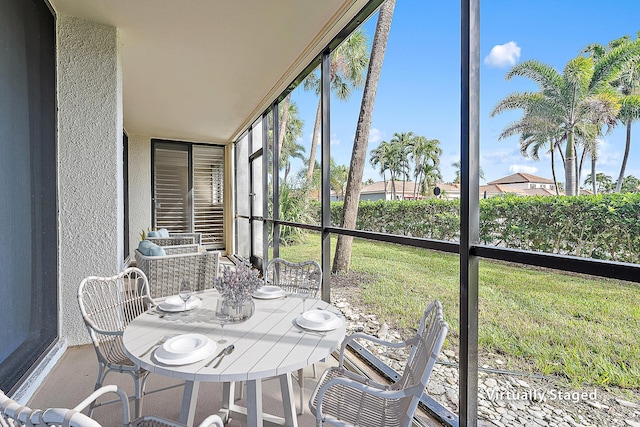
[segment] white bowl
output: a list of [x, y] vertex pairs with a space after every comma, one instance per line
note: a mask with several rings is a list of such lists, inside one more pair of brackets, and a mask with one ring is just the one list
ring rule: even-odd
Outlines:
[[320, 325], [325, 324], [335, 319], [336, 315], [330, 311], [322, 310], [309, 310], [302, 314], [303, 319], [305, 320], [307, 324], [316, 325]]
[[205, 336], [200, 334], [183, 334], [169, 339], [155, 351], [154, 356], [159, 362], [167, 364], [182, 364], [193, 363], [208, 357], [214, 353], [216, 349], [216, 344], [212, 340]]
[[[185, 310], [185, 304], [182, 300], [178, 295], [174, 295], [168, 297], [158, 305], [158, 308], [163, 311], [172, 312], [179, 312]], [[191, 310], [200, 306], [202, 302], [200, 298], [192, 295], [187, 302], [186, 307], [187, 310]]]
[[269, 285], [265, 285], [256, 290], [252, 295], [253, 297], [261, 299], [270, 299], [279, 298], [286, 295], [286, 293], [283, 289], [278, 286]]

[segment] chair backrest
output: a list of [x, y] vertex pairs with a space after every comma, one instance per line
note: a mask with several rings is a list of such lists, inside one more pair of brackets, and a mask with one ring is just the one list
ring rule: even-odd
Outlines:
[[149, 284], [144, 272], [133, 266], [114, 276], [108, 277], [91, 276], [84, 279], [79, 286], [77, 297], [84, 322], [87, 328], [99, 358], [104, 362], [113, 362], [118, 360], [127, 359], [122, 347], [121, 337], [126, 326], [136, 317], [148, 309], [152, 302], [149, 292]]
[[21, 405], [8, 397], [0, 390], [0, 425], [11, 427], [35, 427], [46, 426], [79, 427], [102, 427], [99, 423], [87, 416], [77, 411], [68, 409], [59, 408], [55, 408], [43, 410], [34, 410], [28, 407]]
[[192, 281], [197, 291], [213, 288], [213, 279], [217, 276], [219, 264], [220, 252], [216, 251], [199, 252], [196, 245], [164, 246], [166, 256], [146, 256], [135, 249], [135, 258], [138, 266], [147, 276], [149, 283], [150, 294], [152, 298], [161, 298], [178, 294], [180, 284], [185, 278]]
[[320, 265], [315, 261], [310, 260], [297, 263], [290, 262], [281, 258], [274, 258], [268, 264], [265, 270], [264, 278], [267, 284], [278, 286], [289, 292], [295, 292], [302, 283], [307, 283], [311, 285], [312, 290], [310, 296], [316, 298], [322, 282], [322, 271]]
[[448, 324], [444, 321], [441, 303], [436, 300], [429, 304], [425, 311], [418, 330], [415, 336], [408, 340], [412, 345], [411, 352], [406, 364], [402, 377], [390, 387], [394, 390], [403, 390], [407, 392], [407, 397], [400, 404], [401, 413], [405, 414], [408, 420], [411, 420], [421, 397], [426, 387], [436, 361], [444, 342], [448, 329]]

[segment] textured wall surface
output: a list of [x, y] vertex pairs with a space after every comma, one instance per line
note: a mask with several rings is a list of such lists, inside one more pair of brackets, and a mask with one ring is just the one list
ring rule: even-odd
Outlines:
[[76, 297], [79, 284], [88, 275], [114, 275], [121, 268], [123, 248], [121, 220], [122, 206], [122, 92], [117, 29], [113, 27], [94, 23], [76, 18], [57, 15], [58, 67], [58, 94], [59, 224], [59, 267], [61, 338], [66, 339], [70, 345], [89, 342], [89, 338], [81, 318]]
[[151, 224], [151, 146], [150, 137], [139, 135], [128, 135], [129, 139], [129, 203], [130, 233], [130, 249], [131, 259], [134, 259], [134, 249], [138, 246], [141, 231], [150, 228]]

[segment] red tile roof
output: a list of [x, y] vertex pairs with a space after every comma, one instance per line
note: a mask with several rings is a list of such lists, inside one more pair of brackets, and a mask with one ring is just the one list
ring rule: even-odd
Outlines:
[[505, 184], [528, 183], [533, 183], [554, 184], [553, 180], [529, 174], [523, 173], [516, 173], [487, 183], [488, 185], [497, 184]]

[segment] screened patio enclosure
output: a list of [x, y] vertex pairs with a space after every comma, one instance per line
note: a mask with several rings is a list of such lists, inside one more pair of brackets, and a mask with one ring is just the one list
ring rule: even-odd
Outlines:
[[[478, 0], [462, 0], [454, 28], [461, 34], [459, 74], [450, 74], [460, 91], [460, 169], [461, 173], [460, 240], [446, 241], [344, 228], [330, 221], [331, 174], [332, 126], [339, 109], [330, 89], [330, 54], [379, 7], [382, 0], [183, 2], [162, 1], [110, 2], [102, 0], [11, 0], [1, 4], [0, 22], [8, 48], [8, 73], [0, 73], [1, 89], [11, 93], [0, 98], [6, 114], [0, 115], [1, 142], [6, 151], [3, 190], [10, 203], [0, 212], [7, 227], [2, 263], [7, 278], [0, 286], [6, 301], [31, 294], [0, 314], [5, 324], [16, 322], [11, 334], [4, 333], [0, 371], [15, 374], [2, 386], [13, 391], [29, 386], [34, 372], [46, 376], [46, 363], [56, 363], [49, 351], [87, 343], [88, 338], [76, 303], [77, 286], [86, 275], [112, 275], [127, 265], [124, 212], [129, 209], [131, 248], [141, 230], [164, 225], [177, 231], [201, 231], [210, 249], [222, 249], [261, 268], [270, 257], [278, 256], [284, 227], [314, 232], [319, 242], [313, 256], [327, 273], [331, 272], [332, 249], [338, 234], [364, 240], [438, 251], [459, 255], [459, 297], [450, 306], [460, 308], [452, 317], [461, 325], [459, 340], [459, 408], [448, 423], [474, 427], [478, 422], [478, 358], [479, 264], [485, 260], [507, 261], [523, 266], [547, 267], [559, 271], [640, 282], [639, 265], [480, 245], [478, 240], [480, 9]], [[317, 71], [320, 85], [314, 108], [321, 112], [318, 151], [320, 186], [312, 197], [319, 207], [315, 217], [286, 221], [280, 207], [285, 188], [279, 141], [280, 107], [306, 76]], [[124, 201], [123, 130], [128, 133], [128, 209]], [[24, 35], [38, 34], [30, 25], [37, 23], [53, 40], [40, 37], [41, 47]], [[35, 6], [36, 16], [19, 20], [14, 10]], [[322, 298], [329, 299], [331, 274], [323, 274]], [[20, 344], [28, 344], [30, 359], [24, 359]], [[43, 66], [26, 68], [39, 58]], [[15, 316], [21, 309], [30, 315]], [[29, 98], [41, 93], [45, 99]], [[16, 30], [16, 21], [26, 25]]]

